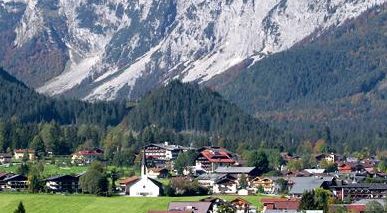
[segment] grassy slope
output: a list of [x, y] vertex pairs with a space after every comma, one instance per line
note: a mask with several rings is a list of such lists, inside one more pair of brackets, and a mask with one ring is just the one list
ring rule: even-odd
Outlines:
[[[148, 198], [115, 197], [109, 198], [77, 195], [71, 196], [55, 195], [35, 194], [22, 194], [0, 193], [0, 206], [1, 212], [12, 212], [17, 206], [19, 201], [22, 201], [28, 213], [84, 213], [88, 212], [99, 213], [112, 213], [117, 212], [140, 213], [145, 213], [149, 210], [166, 210], [169, 202], [174, 201], [196, 201], [203, 197], [170, 197]], [[254, 206], [260, 207], [259, 199], [262, 197], [258, 196], [248, 196], [244, 197], [251, 202]], [[229, 201], [237, 196], [221, 196]]]

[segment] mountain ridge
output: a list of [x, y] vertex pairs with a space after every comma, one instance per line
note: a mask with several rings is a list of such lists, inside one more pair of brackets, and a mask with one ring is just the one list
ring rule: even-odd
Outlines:
[[111, 1], [102, 2], [95, 0], [41, 0], [35, 1], [13, 0], [1, 0], [0, 5], [0, 22], [4, 23], [0, 40], [6, 44], [4, 48], [0, 48], [0, 63], [15, 76], [33, 86], [43, 93], [53, 95], [64, 95], [87, 100], [108, 100], [124, 98], [136, 99], [142, 97], [146, 92], [175, 78], [185, 81], [193, 81], [204, 82], [244, 61], [257, 61], [268, 55], [285, 50], [314, 33], [318, 35], [333, 26], [338, 26], [347, 20], [356, 17], [369, 8], [382, 4], [385, 0], [330, 1], [282, 0], [256, 1], [258, 0], [209, 2], [181, 0], [146, 1]]

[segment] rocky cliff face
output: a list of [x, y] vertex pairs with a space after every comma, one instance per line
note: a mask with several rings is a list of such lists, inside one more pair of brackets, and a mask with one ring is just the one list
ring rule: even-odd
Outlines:
[[338, 26], [347, 20], [356, 17], [373, 6], [385, 3], [387, 0], [233, 0], [213, 1], [191, 0], [5, 0], [0, 0], [0, 43], [0, 64], [10, 71], [16, 76], [41, 92], [50, 95], [67, 95], [89, 100], [110, 100], [118, 98], [137, 98], [156, 86], [177, 78], [187, 81], [205, 82], [240, 63], [251, 64], [271, 54], [285, 50], [311, 35], [316, 36], [330, 28]]

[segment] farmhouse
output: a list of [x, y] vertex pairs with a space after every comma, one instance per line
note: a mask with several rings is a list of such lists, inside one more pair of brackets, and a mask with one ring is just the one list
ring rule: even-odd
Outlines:
[[79, 188], [79, 178], [74, 176], [68, 175], [61, 175], [57, 176], [54, 176], [46, 179], [45, 182], [46, 188], [51, 192], [67, 192], [71, 193], [74, 192], [78, 192]]
[[152, 168], [148, 169], [148, 177], [153, 178], [167, 178], [169, 175], [169, 170], [166, 168]]
[[208, 188], [212, 190], [212, 188], [217, 180], [227, 175], [223, 174], [209, 173], [211, 174], [203, 174], [197, 177], [198, 183], [202, 186]]
[[35, 152], [34, 150], [30, 149], [18, 149], [14, 150], [14, 158], [15, 160], [19, 160], [23, 159], [25, 155], [27, 155], [29, 160], [35, 160], [36, 157]]
[[252, 206], [251, 203], [246, 200], [239, 197], [236, 198], [230, 202], [231, 204], [235, 209], [236, 210], [235, 213], [256, 213], [257, 211], [256, 207]]
[[89, 164], [93, 161], [95, 160], [103, 157], [104, 151], [101, 149], [100, 149], [96, 148], [98, 149], [88, 150], [82, 150], [77, 152], [72, 155], [72, 163], [75, 164], [81, 165], [85, 164]]
[[26, 176], [20, 175], [13, 175], [9, 177], [6, 177], [3, 181], [4, 185], [4, 189], [13, 190], [22, 190], [27, 189], [28, 185], [28, 179]]
[[195, 166], [197, 170], [203, 170], [210, 173], [215, 171], [218, 167], [231, 166], [235, 164], [236, 162], [233, 158], [232, 154], [230, 152], [223, 148], [219, 147], [205, 147], [199, 150], [200, 152], [195, 162], [197, 166]]
[[214, 182], [213, 189], [213, 193], [218, 194], [235, 194], [237, 193], [237, 189], [238, 183], [236, 178], [230, 175], [226, 175], [219, 178]]
[[11, 163], [12, 159], [12, 154], [8, 153], [0, 153], [0, 164], [4, 164]]
[[251, 186], [258, 189], [258, 188], [262, 187], [265, 193], [274, 193], [276, 188], [275, 185], [276, 187], [274, 180], [270, 178], [266, 177], [255, 177], [251, 182]]

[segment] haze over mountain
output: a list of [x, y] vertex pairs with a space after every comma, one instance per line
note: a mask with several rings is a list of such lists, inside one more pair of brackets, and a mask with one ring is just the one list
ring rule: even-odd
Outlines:
[[97, 0], [0, 0], [0, 43], [0, 65], [4, 66], [10, 73], [42, 93], [52, 95], [64, 95], [89, 100], [111, 100], [119, 98], [137, 99], [152, 89], [175, 78], [185, 81], [207, 82], [215, 76], [236, 67], [243, 68], [272, 54], [286, 50], [307, 38], [312, 40], [325, 32], [343, 24], [349, 19], [357, 17], [368, 9], [386, 2], [386, 0], [248, 0], [241, 1], [233, 0], [218, 1], [182, 0], [140, 0], [136, 1], [114, 0], [101, 1]]

